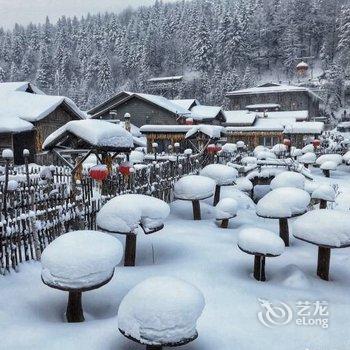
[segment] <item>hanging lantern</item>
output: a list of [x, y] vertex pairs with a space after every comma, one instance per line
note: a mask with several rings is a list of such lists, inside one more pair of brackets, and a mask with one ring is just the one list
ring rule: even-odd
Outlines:
[[93, 179], [97, 181], [105, 181], [108, 176], [108, 169], [106, 165], [97, 165], [89, 169], [89, 176]]
[[222, 149], [223, 148], [219, 145], [216, 145], [216, 148], [215, 153], [219, 153]]
[[315, 149], [319, 147], [321, 143], [319, 139], [314, 139], [312, 143], [313, 143], [313, 146]]
[[288, 149], [291, 145], [291, 140], [289, 139], [285, 139], [284, 138], [283, 143]]
[[303, 61], [301, 61], [297, 66], [296, 68], [299, 75], [303, 76], [306, 75], [307, 72], [309, 68], [308, 64]]
[[187, 118], [185, 122], [187, 126], [188, 125], [193, 125], [194, 123], [193, 118]]
[[131, 170], [132, 167], [130, 163], [126, 162], [124, 162], [120, 164], [118, 169], [120, 173], [124, 176], [129, 176], [132, 171]]
[[207, 153], [212, 154], [216, 154], [217, 152], [217, 146], [214, 144], [209, 144], [207, 147]]

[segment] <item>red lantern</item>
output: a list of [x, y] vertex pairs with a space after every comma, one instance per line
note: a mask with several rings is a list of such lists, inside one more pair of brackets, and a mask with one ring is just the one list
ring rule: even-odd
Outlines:
[[320, 140], [316, 139], [314, 139], [313, 142], [313, 146], [315, 149], [319, 147], [321, 143]]
[[289, 139], [284, 139], [283, 142], [284, 145], [289, 148], [291, 145], [291, 140]]
[[131, 172], [131, 164], [126, 162], [120, 164], [118, 169], [120, 173], [124, 176], [129, 176]]
[[216, 153], [217, 153], [221, 151], [222, 149], [222, 147], [220, 146], [216, 146], [215, 154]]
[[193, 119], [191, 118], [187, 118], [185, 122], [187, 126], [188, 125], [193, 125]]
[[97, 181], [105, 181], [108, 176], [108, 170], [106, 165], [96, 165], [89, 170], [89, 176], [93, 179]]
[[214, 144], [209, 144], [207, 147], [207, 152], [210, 154], [216, 154], [217, 152], [217, 146]]

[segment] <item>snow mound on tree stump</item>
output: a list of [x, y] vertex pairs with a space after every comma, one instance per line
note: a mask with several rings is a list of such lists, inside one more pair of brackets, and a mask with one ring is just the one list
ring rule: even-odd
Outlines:
[[305, 178], [302, 174], [294, 172], [288, 171], [287, 171], [277, 175], [271, 182], [270, 186], [272, 190], [273, 189], [285, 187], [292, 187], [302, 189], [304, 189], [305, 185]]
[[314, 199], [320, 199], [332, 202], [336, 201], [335, 200], [336, 194], [334, 188], [330, 185], [326, 184], [322, 184], [313, 191], [311, 197]]
[[194, 200], [207, 198], [213, 195], [216, 185], [215, 181], [207, 177], [198, 175], [190, 175], [183, 177], [176, 182], [174, 186], [174, 194], [177, 199], [190, 200]]
[[137, 285], [125, 296], [120, 305], [118, 312], [118, 326], [125, 334], [134, 338], [145, 344], [161, 344], [176, 343], [186, 339], [190, 339], [196, 335], [196, 323], [202, 312], [205, 305], [205, 301], [203, 296], [199, 289], [188, 283], [179, 279], [170, 277], [154, 277], [146, 280]]
[[59, 237], [46, 247], [42, 254], [41, 260], [42, 268], [42, 277], [46, 284], [53, 286], [76, 289], [90, 287], [103, 282], [111, 276], [115, 267], [119, 264], [123, 255], [123, 248], [121, 243], [116, 239], [107, 234], [96, 231], [75, 231], [67, 233]]
[[324, 162], [320, 165], [320, 169], [323, 170], [335, 170], [337, 168], [338, 164], [336, 162], [332, 161], [326, 161]]
[[257, 204], [256, 211], [259, 216], [271, 218], [287, 218], [304, 213], [307, 209], [307, 207], [310, 202], [310, 195], [305, 191], [301, 189], [288, 187], [284, 187], [282, 188], [278, 188], [273, 190], [263, 197]]
[[150, 196], [138, 194], [127, 194], [115, 197], [105, 204], [98, 213], [96, 220], [98, 227], [104, 230], [117, 233], [129, 233], [135, 230], [140, 223], [145, 224], [146, 227], [153, 226], [152, 222], [160, 226], [170, 212], [170, 208], [168, 204], [161, 200]]
[[200, 172], [200, 175], [203, 176], [210, 178], [215, 181], [216, 181], [217, 185], [229, 185], [233, 184], [236, 179], [238, 172], [237, 170], [231, 167], [225, 165], [219, 164], [210, 164], [202, 169]]
[[236, 200], [231, 198], [225, 198], [220, 200], [216, 207], [215, 207], [217, 211], [216, 214], [216, 218], [220, 220], [225, 219], [231, 218], [237, 215], [238, 204]]
[[316, 210], [308, 212], [296, 220], [293, 224], [293, 235], [298, 238], [320, 245], [339, 247], [345, 245], [350, 244], [350, 213], [340, 211], [323, 209], [325, 210]]
[[236, 179], [236, 185], [235, 187], [240, 190], [244, 192], [248, 192], [252, 190], [253, 188], [253, 184], [249, 179], [245, 177], [241, 177]]
[[320, 166], [321, 165], [326, 162], [333, 162], [337, 165], [341, 164], [343, 159], [341, 155], [339, 154], [323, 154], [325, 155], [321, 155], [316, 161], [316, 164]]
[[285, 246], [284, 242], [278, 235], [273, 232], [263, 229], [254, 227], [250, 227], [244, 229], [240, 231], [238, 238], [238, 246], [243, 250], [252, 253], [267, 255], [273, 255], [277, 256], [282, 254], [284, 250]]
[[316, 158], [317, 158], [316, 154], [312, 152], [306, 152], [306, 153], [299, 157], [298, 160], [300, 163], [305, 164], [314, 164], [316, 162]]

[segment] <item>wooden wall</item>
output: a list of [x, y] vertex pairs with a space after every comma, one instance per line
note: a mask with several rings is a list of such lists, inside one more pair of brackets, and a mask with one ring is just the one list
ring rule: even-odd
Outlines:
[[254, 148], [259, 145], [263, 145], [262, 138], [270, 138], [272, 144], [267, 146], [271, 146], [278, 143], [282, 143], [284, 137], [282, 132], [274, 131], [268, 131], [270, 132], [264, 131], [252, 131], [248, 132], [231, 132], [227, 134], [227, 142], [231, 143], [235, 143], [239, 141], [244, 141], [249, 150], [255, 149]]

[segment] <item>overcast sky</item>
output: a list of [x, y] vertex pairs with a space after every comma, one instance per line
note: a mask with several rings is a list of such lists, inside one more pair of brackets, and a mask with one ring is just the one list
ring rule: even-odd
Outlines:
[[93, 13], [109, 11], [110, 12], [117, 12], [129, 6], [150, 5], [154, 3], [154, 0], [0, 0], [0, 27], [12, 28], [16, 22], [22, 24], [27, 24], [31, 22], [38, 23], [44, 21], [47, 14], [52, 22], [62, 15], [71, 16], [75, 15], [79, 16], [89, 13], [87, 12]]

